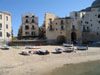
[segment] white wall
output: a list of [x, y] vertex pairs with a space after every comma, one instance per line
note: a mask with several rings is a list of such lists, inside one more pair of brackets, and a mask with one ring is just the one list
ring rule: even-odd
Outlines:
[[[11, 20], [11, 15], [4, 13], [0, 12], [0, 15], [2, 15], [2, 20], [0, 20], [0, 22], [2, 25], [2, 30], [1, 28], [0, 32], [2, 32], [2, 37], [0, 37], [0, 41], [4, 40], [8, 41], [12, 40], [12, 33]], [[7, 37], [6, 33], [7, 31], [10, 35], [10, 37]], [[8, 16], [8, 21], [6, 21], [6, 16]], [[8, 29], [6, 28], [6, 24], [8, 24]]]

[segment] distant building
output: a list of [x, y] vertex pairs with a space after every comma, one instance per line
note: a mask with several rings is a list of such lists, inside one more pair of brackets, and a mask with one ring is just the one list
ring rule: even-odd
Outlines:
[[46, 37], [49, 43], [54, 43], [54, 42], [59, 43], [68, 42], [66, 43], [71, 43], [71, 23], [70, 25], [71, 21], [70, 17], [66, 17], [64, 18], [56, 17], [55, 19], [55, 15], [51, 13], [46, 13], [45, 16], [45, 23], [46, 27], [45, 25], [46, 31]]
[[34, 39], [34, 38], [39, 36], [39, 32], [38, 21], [38, 16], [37, 18], [34, 14], [30, 13], [26, 13], [22, 15], [22, 24], [18, 32], [18, 38], [21, 39], [31, 40]]
[[5, 11], [0, 11], [0, 42], [7, 42], [12, 40], [12, 33], [11, 20], [11, 14], [9, 12]]
[[79, 36], [81, 35], [82, 37], [81, 41], [82, 40], [84, 42], [89, 42], [100, 41], [100, 0], [95, 0], [90, 7], [87, 8], [80, 11], [72, 12], [71, 13], [72, 25], [75, 27], [77, 27], [77, 25], [80, 25], [81, 29], [80, 29], [82, 33], [77, 34], [76, 36], [80, 35]]

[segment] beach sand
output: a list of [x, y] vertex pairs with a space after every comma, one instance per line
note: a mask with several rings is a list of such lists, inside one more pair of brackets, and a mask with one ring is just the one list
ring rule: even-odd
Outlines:
[[[54, 54], [50, 53], [49, 55], [37, 55], [35, 54], [27, 56], [20, 55], [19, 53], [21, 53], [21, 51], [26, 50], [24, 51], [29, 51], [29, 49], [25, 49], [25, 46], [22, 47], [22, 46], [19, 47], [20, 49], [11, 48], [10, 50], [1, 50], [0, 48], [0, 75], [41, 75], [51, 71], [57, 68], [64, 66], [66, 64], [72, 64], [84, 62], [93, 61], [100, 60], [100, 47], [89, 47], [89, 50], [83, 51], [79, 51], [77, 50], [76, 52], [66, 53], [63, 52], [62, 54]], [[46, 49], [50, 51], [50, 52], [54, 52], [56, 50], [54, 49], [58, 47], [60, 48], [64, 48], [61, 46], [53, 46], [47, 45], [49, 46], [38, 46], [42, 49]]]

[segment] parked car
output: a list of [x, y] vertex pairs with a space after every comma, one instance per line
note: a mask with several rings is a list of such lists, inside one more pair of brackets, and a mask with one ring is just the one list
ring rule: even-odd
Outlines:
[[28, 52], [31, 54], [37, 54], [39, 52], [37, 51], [32, 51], [34, 50]]
[[77, 46], [77, 50], [88, 50], [88, 46], [84, 46], [81, 45]]
[[29, 55], [29, 53], [25, 51], [23, 51], [19, 54], [24, 55]]
[[41, 49], [39, 47], [35, 46], [26, 46], [25, 50], [26, 49]]
[[46, 55], [50, 53], [48, 50], [40, 50], [36, 53], [39, 55]]
[[56, 53], [62, 53], [62, 49], [60, 48], [55, 48]]
[[3, 45], [2, 48], [3, 46], [3, 50], [9, 50], [11, 47], [7, 45]]
[[73, 52], [74, 50], [74, 45], [72, 44], [63, 44], [64, 48], [64, 51], [69, 52]]

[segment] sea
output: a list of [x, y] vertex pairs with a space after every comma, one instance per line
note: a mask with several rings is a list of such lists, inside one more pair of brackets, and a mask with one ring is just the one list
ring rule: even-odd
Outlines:
[[63, 68], [58, 68], [54, 70], [47, 74], [45, 75], [100, 75], [100, 61], [91, 61], [93, 62], [89, 62], [77, 64], [67, 64], [62, 67]]

